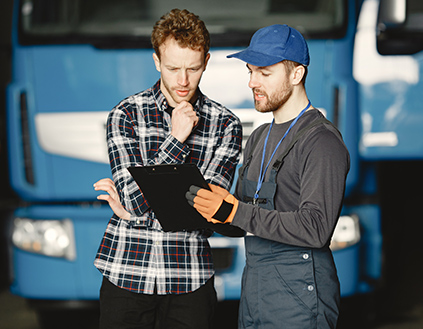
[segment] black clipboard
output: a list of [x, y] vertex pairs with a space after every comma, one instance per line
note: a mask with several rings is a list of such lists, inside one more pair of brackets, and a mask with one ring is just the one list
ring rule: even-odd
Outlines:
[[188, 231], [202, 229], [210, 229], [224, 235], [228, 236], [237, 237], [244, 236], [245, 232], [238, 228], [229, 224], [214, 224], [209, 222], [193, 207], [189, 205], [185, 195], [192, 184], [209, 190], [209, 187], [203, 176], [195, 164], [172, 164], [170, 165], [161, 165], [129, 167], [128, 170], [136, 182], [159, 221], [162, 227], [165, 232], [174, 231]]

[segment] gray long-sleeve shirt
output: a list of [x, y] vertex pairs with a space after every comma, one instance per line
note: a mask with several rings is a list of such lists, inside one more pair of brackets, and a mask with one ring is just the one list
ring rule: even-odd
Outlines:
[[[346, 177], [349, 169], [349, 153], [336, 129], [329, 124], [320, 124], [309, 131], [297, 142], [287, 156], [276, 178], [277, 188], [274, 200], [275, 204], [275, 210], [267, 210], [251, 204], [240, 202], [232, 224], [237, 226], [259, 237], [287, 244], [305, 247], [320, 248], [328, 244], [338, 219], [344, 194]], [[324, 116], [317, 110], [308, 110], [296, 123], [279, 147], [272, 161], [266, 174], [265, 181], [268, 180], [272, 164], [282, 154], [297, 132], [312, 122]], [[266, 128], [261, 136], [257, 136], [256, 131], [251, 135], [246, 146], [245, 155], [249, 154], [253, 143], [256, 138], [261, 138], [254, 150], [253, 157], [246, 178], [257, 182], [260, 170], [264, 141], [269, 128]], [[274, 124], [269, 137], [264, 165], [266, 165], [273, 150], [289, 126], [291, 121], [281, 124]], [[238, 180], [235, 196], [242, 201], [242, 182]]]

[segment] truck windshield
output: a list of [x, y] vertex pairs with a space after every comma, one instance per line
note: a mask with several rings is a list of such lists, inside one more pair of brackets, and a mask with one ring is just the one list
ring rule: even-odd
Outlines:
[[110, 47], [151, 48], [150, 36], [154, 23], [165, 13], [176, 7], [188, 9], [198, 15], [205, 23], [211, 35], [212, 46], [219, 47], [248, 45], [251, 35], [259, 28], [276, 23], [287, 24], [296, 28], [308, 38], [338, 38], [344, 35], [346, 23], [345, 0], [230, 0], [216, 0], [210, 1], [188, 0], [178, 1], [170, 0], [32, 0], [21, 0], [20, 43], [25, 44], [66, 44], [70, 43], [89, 44], [99, 47]]

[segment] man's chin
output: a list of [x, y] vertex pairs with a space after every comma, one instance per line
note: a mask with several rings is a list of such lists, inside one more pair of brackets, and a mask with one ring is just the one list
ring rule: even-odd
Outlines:
[[273, 112], [273, 110], [267, 107], [261, 106], [256, 101], [255, 106], [255, 108], [258, 112], [262, 113], [266, 113]]

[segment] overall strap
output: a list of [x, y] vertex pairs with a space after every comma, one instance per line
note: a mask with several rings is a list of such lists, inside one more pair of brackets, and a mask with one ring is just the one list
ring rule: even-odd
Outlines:
[[329, 124], [333, 126], [333, 125], [330, 121], [325, 118], [321, 118], [314, 121], [307, 126], [302, 129], [296, 134], [291, 142], [284, 152], [274, 163], [272, 167], [272, 169], [278, 172], [282, 165], [284, 159], [293, 147], [298, 140], [314, 127], [320, 124]]
[[[272, 167], [277, 172], [283, 164], [283, 160], [293, 147], [297, 141], [311, 129], [316, 126], [320, 124], [330, 124], [338, 130], [330, 121], [325, 118], [321, 118], [314, 121], [304, 128], [299, 131], [294, 137], [292, 141], [289, 145], [285, 151], [275, 162]], [[268, 124], [264, 124], [257, 129], [257, 137], [254, 142], [244, 164], [243, 164], [239, 170], [239, 177], [242, 178], [246, 167], [250, 164], [254, 150], [260, 140], [262, 135], [264, 131], [269, 125]]]
[[252, 159], [253, 152], [261, 138], [266, 128], [269, 127], [270, 124], [264, 124], [257, 128], [257, 132], [256, 133], [257, 137], [253, 143], [250, 151], [248, 157], [244, 157], [245, 160], [243, 165], [240, 167], [239, 172], [239, 177], [242, 178], [246, 167], [249, 165]]

